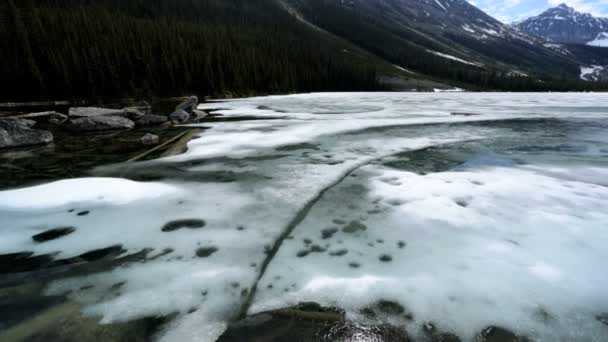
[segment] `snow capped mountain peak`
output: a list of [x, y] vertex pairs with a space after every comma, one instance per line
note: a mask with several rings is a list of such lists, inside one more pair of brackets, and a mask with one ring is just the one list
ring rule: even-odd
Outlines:
[[598, 39], [598, 37], [603, 37], [603, 33], [608, 32], [608, 18], [597, 18], [588, 13], [582, 13], [563, 3], [555, 7], [551, 8], [537, 16], [528, 19], [515, 25], [518, 29], [529, 34], [541, 37], [551, 42], [569, 44], [587, 44]]

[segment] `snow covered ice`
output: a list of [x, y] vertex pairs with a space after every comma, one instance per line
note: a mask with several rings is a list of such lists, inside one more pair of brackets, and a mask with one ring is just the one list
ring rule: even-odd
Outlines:
[[[31, 252], [62, 261], [113, 246], [126, 261], [103, 270], [78, 274], [57, 272], [45, 284], [45, 295], [69, 294], [70, 299], [82, 304], [84, 313], [107, 323], [178, 313], [156, 336], [160, 341], [217, 340], [229, 324], [243, 313], [253, 314], [306, 302], [343, 308], [350, 319], [364, 323], [391, 323], [417, 337], [427, 322], [468, 342], [486, 326], [499, 326], [539, 341], [608, 341], [608, 326], [600, 317], [608, 312], [608, 273], [603, 271], [608, 257], [608, 133], [608, 97], [600, 94], [471, 94], [330, 93], [263, 97], [206, 103], [200, 107], [225, 116], [246, 117], [250, 120], [204, 123], [209, 129], [189, 143], [187, 154], [136, 164], [107, 165], [94, 171], [96, 177], [71, 180], [0, 192], [0, 254]], [[40, 244], [31, 236], [59, 227], [75, 227], [72, 233]], [[369, 315], [369, 308], [384, 300], [401, 309]], [[476, 113], [467, 117], [453, 113]], [[145, 255], [131, 262], [132, 255]]]

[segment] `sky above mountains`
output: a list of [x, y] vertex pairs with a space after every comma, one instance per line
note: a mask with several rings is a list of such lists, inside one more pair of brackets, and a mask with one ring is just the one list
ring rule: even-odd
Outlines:
[[525, 19], [539, 14], [550, 7], [554, 7], [564, 2], [578, 11], [591, 13], [596, 16], [601, 16], [608, 17], [608, 0], [468, 0], [472, 3], [489, 14], [506, 23]]

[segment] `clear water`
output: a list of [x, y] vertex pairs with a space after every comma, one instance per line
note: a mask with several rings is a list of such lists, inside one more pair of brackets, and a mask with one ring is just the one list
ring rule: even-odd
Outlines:
[[[608, 273], [603, 271], [608, 255], [608, 96], [601, 94], [460, 94], [339, 93], [265, 97], [204, 104], [203, 108], [224, 108], [217, 114], [250, 120], [204, 123], [210, 129], [189, 144], [189, 151], [181, 156], [139, 163], [108, 165], [91, 171], [95, 178], [68, 179], [46, 185], [0, 192], [0, 252], [2, 307], [0, 311], [0, 338], [24, 338], [49, 328], [35, 320], [59, 305], [72, 305], [87, 318], [118, 331], [121, 323], [156, 317], [153, 329], [130, 330], [133, 335], [165, 341], [218, 340], [230, 323], [242, 317], [307, 302], [343, 309], [348, 320], [367, 325], [389, 324], [422, 339], [429, 325], [469, 341], [487, 327], [497, 326], [538, 341], [608, 341]], [[31, 237], [56, 228], [67, 234], [41, 243]], [[393, 309], [370, 313], [379, 303], [393, 303]], [[450, 115], [455, 112], [477, 114], [468, 116]]]

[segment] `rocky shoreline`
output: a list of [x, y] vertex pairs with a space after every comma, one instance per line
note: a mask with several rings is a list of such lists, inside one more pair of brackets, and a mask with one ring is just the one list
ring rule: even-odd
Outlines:
[[[196, 123], [209, 114], [197, 109], [199, 99], [195, 96], [191, 96], [177, 106], [173, 112], [167, 115], [152, 112], [152, 106], [143, 100], [133, 106], [121, 108], [87, 107], [70, 107], [66, 113], [51, 111], [39, 112], [9, 116], [0, 118], [0, 150], [20, 147], [49, 144], [53, 142], [56, 131], [63, 130], [79, 133], [119, 131], [131, 130], [135, 128], [169, 128], [174, 125]], [[150, 133], [145, 133], [139, 140], [141, 144], [149, 146], [159, 143], [158, 136]]]
[[186, 149], [186, 143], [205, 128], [192, 128], [181, 125], [186, 124], [222, 120], [215, 115], [197, 110], [198, 100], [195, 96], [184, 99], [169, 99], [155, 102], [153, 106], [146, 102], [130, 102], [124, 106], [110, 105], [103, 107], [79, 107], [57, 106], [38, 108], [43, 111], [30, 113], [27, 107], [17, 108], [0, 116], [0, 173], [4, 174], [0, 181], [0, 189], [7, 189], [67, 178], [90, 176], [93, 169], [98, 166], [140, 160], [144, 160], [183, 153]]

